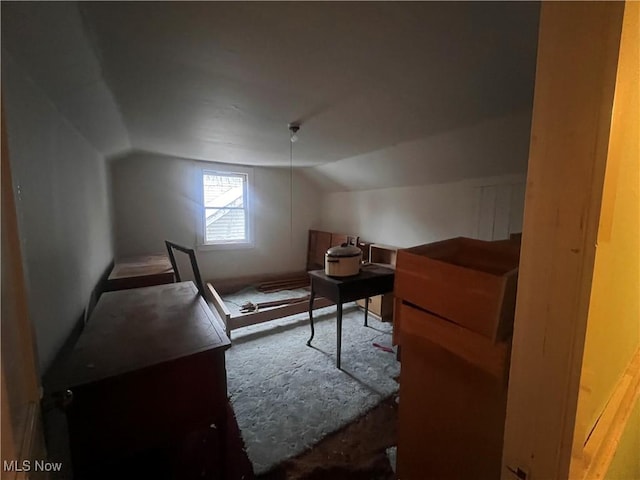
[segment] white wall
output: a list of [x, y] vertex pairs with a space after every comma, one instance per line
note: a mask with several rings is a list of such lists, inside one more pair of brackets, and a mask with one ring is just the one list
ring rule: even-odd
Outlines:
[[67, 120], [6, 52], [2, 51], [3, 95], [20, 238], [26, 276], [29, 307], [29, 312], [35, 328], [41, 372], [48, 367], [77, 320], [81, 318], [91, 292], [112, 258], [112, 249], [106, 168], [101, 155]]
[[442, 131], [424, 138], [402, 143], [354, 157], [306, 169], [306, 173], [327, 191], [369, 190], [394, 187], [418, 186], [458, 182], [466, 179], [513, 174], [525, 174], [527, 167], [531, 121], [531, 109], [521, 111], [499, 117], [487, 118], [466, 127]]
[[501, 177], [484, 178], [444, 184], [329, 193], [324, 195], [322, 201], [322, 228], [327, 230], [358, 234], [365, 240], [402, 247], [408, 247], [458, 236], [495, 240], [508, 238], [509, 233], [521, 231], [524, 206], [524, 175], [506, 175]]
[[[204, 168], [213, 168], [215, 164], [139, 152], [112, 161], [110, 166], [113, 201], [116, 257], [124, 257], [165, 251], [164, 239], [190, 247], [197, 245], [201, 211], [201, 180], [199, 173]], [[289, 169], [254, 167], [253, 172], [254, 247], [249, 249], [226, 250], [197, 250], [198, 264], [204, 279], [233, 278], [243, 276], [304, 270], [306, 260], [308, 228], [317, 228], [319, 224], [320, 193], [309, 180], [296, 172], [293, 178], [293, 231], [290, 220], [290, 196]]]
[[403, 247], [407, 247], [459, 236], [491, 240], [507, 239], [509, 234], [521, 231], [524, 206], [524, 191], [530, 135], [531, 111], [527, 110], [495, 118], [490, 118], [467, 127], [443, 132], [426, 138], [393, 146], [374, 152], [309, 169], [305, 173], [326, 191], [322, 198], [321, 227], [327, 230], [358, 234], [365, 240]]

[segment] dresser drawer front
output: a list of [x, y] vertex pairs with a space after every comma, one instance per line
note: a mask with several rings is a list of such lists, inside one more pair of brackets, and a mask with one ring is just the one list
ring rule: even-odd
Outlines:
[[226, 378], [223, 350], [197, 354], [85, 385], [72, 389], [73, 399], [66, 410], [71, 448], [75, 469], [80, 471], [95, 464], [129, 456], [142, 451], [169, 444], [182, 438], [190, 432], [205, 429], [224, 420], [226, 413]]

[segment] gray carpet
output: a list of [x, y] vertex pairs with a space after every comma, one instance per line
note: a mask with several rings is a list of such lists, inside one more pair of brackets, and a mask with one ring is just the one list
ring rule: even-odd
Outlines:
[[[391, 346], [391, 325], [370, 317], [369, 327], [363, 327], [363, 312], [353, 304], [345, 304], [343, 316], [342, 351], [342, 370], [336, 369], [336, 334], [335, 305], [315, 311], [316, 332], [312, 347], [305, 346], [310, 332], [307, 313], [233, 331], [232, 346], [227, 352], [228, 389], [247, 452], [257, 475], [263, 473], [314, 445], [326, 435], [343, 427], [397, 391], [398, 385], [393, 378], [399, 374], [400, 367], [393, 354], [374, 347], [373, 343]], [[242, 303], [242, 298], [231, 297], [224, 301]]]

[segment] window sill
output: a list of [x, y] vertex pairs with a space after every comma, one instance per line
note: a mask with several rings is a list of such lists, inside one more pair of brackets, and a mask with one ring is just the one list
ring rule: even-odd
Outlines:
[[208, 244], [201, 244], [197, 246], [197, 250], [200, 251], [227, 250], [243, 250], [250, 249], [254, 248], [254, 244], [249, 242], [240, 242], [238, 243], [230, 243]]

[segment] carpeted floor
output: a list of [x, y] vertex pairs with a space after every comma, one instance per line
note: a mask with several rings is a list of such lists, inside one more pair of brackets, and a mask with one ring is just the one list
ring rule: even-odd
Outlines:
[[[386, 346], [391, 345], [391, 326], [370, 317], [370, 327], [363, 327], [363, 312], [353, 304], [345, 304], [343, 318], [342, 347], [342, 370], [336, 369], [336, 332], [335, 307], [329, 307], [315, 311], [316, 332], [312, 347], [305, 346], [310, 333], [307, 313], [275, 321], [234, 331], [232, 348], [227, 352], [228, 390], [248, 455], [256, 474], [262, 474], [313, 446], [326, 436], [342, 428], [374, 407], [397, 391], [398, 385], [394, 379], [399, 373], [399, 364], [395, 359], [395, 355], [374, 347], [374, 343]], [[224, 298], [228, 302], [243, 303], [243, 298]]]
[[397, 405], [393, 397], [379, 404], [362, 417], [335, 433], [330, 434], [309, 450], [293, 458], [285, 461], [264, 475], [260, 476], [255, 480], [393, 480], [395, 476], [392, 465], [392, 460], [388, 454], [397, 442]]

